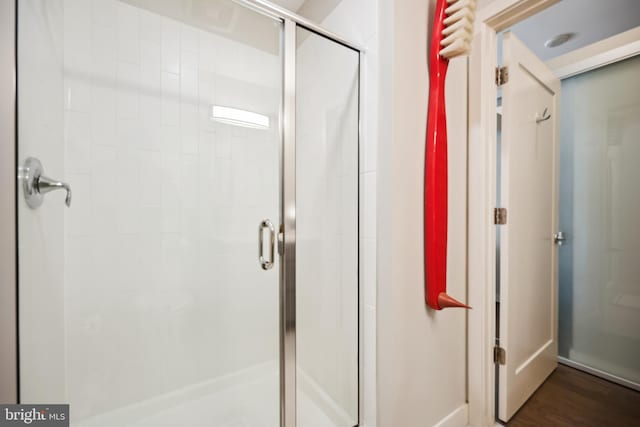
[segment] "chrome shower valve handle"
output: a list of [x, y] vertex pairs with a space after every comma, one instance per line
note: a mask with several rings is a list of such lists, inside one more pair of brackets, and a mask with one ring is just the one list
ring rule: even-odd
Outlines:
[[30, 208], [35, 209], [39, 207], [42, 203], [46, 193], [57, 190], [66, 190], [65, 204], [70, 208], [72, 197], [70, 185], [64, 182], [54, 180], [43, 175], [43, 168], [41, 163], [37, 158], [27, 158], [22, 169], [22, 173], [24, 196], [27, 204]]
[[37, 189], [40, 194], [44, 194], [51, 191], [62, 189], [66, 190], [65, 204], [70, 208], [71, 202], [71, 190], [69, 184], [62, 182], [53, 180], [45, 176], [41, 176], [37, 180]]

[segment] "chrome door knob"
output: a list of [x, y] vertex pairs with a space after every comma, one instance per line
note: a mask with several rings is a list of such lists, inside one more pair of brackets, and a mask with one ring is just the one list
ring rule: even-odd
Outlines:
[[562, 231], [560, 231], [554, 234], [554, 241], [556, 245], [561, 246], [563, 245], [566, 240], [566, 237]]
[[65, 204], [70, 208], [72, 195], [70, 185], [64, 182], [54, 180], [43, 175], [43, 168], [41, 162], [35, 158], [31, 157], [27, 158], [22, 168], [22, 175], [24, 195], [27, 204], [30, 208], [35, 209], [39, 207], [42, 203], [44, 198], [44, 194], [56, 190], [66, 190]]

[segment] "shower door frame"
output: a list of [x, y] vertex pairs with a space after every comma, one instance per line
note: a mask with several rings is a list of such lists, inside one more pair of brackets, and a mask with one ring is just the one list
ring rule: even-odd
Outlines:
[[17, 161], [16, 157], [17, 149], [17, 46], [17, 0], [0, 2], [0, 181], [3, 185], [0, 195], [0, 369], [0, 403], [17, 403], [19, 398], [18, 315], [17, 309], [18, 297], [17, 240]]
[[[361, 112], [364, 50], [359, 46], [337, 35], [298, 15], [264, 0], [231, 0], [236, 3], [278, 20], [282, 23], [283, 80], [280, 122], [280, 213], [281, 223], [278, 235], [278, 250], [280, 257], [279, 297], [280, 399], [280, 427], [296, 427], [296, 368], [296, 214], [296, 127], [296, 29], [302, 28], [354, 51], [358, 54], [358, 155], [357, 176], [360, 176], [360, 149], [362, 142], [362, 121]], [[17, 44], [18, 0], [0, 2], [0, 27], [4, 33], [0, 39], [0, 178], [5, 185], [0, 194], [0, 275], [0, 347], [2, 354], [0, 369], [0, 403], [20, 403], [19, 352], [19, 326], [18, 301], [19, 297], [17, 216], [18, 204], [18, 181], [16, 172], [18, 167], [17, 100]], [[361, 316], [359, 306], [360, 286], [358, 273], [357, 333], [358, 337], [358, 426], [361, 421], [362, 360], [361, 343]], [[358, 255], [360, 250], [358, 233]], [[360, 196], [358, 183], [358, 201]], [[358, 207], [358, 224], [360, 212]]]
[[[283, 23], [282, 49], [283, 53], [283, 98], [281, 114], [281, 139], [280, 208], [281, 228], [278, 240], [280, 260], [280, 332], [280, 427], [296, 427], [297, 420], [296, 385], [296, 259], [296, 72], [297, 44], [296, 29], [302, 28], [354, 51], [358, 54], [358, 107], [357, 176], [360, 176], [360, 148], [362, 141], [362, 126], [361, 111], [363, 71], [362, 67], [364, 50], [359, 46], [331, 32], [304, 18], [265, 0], [233, 0], [233, 1], [279, 20]], [[362, 379], [361, 375], [362, 355], [360, 348], [360, 329], [361, 323], [359, 306], [360, 286], [358, 273], [358, 326], [358, 423], [356, 427], [361, 423], [361, 389]], [[358, 255], [360, 253], [358, 229]], [[360, 198], [358, 181], [358, 201]], [[360, 213], [358, 207], [358, 225]]]

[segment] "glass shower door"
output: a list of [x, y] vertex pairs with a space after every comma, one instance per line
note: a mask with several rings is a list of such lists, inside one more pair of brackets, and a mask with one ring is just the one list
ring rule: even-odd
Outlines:
[[359, 52], [303, 28], [297, 28], [296, 117], [296, 211], [297, 365], [298, 427], [324, 426], [351, 427], [358, 424], [358, 314], [358, 178]]
[[640, 389], [640, 228], [637, 223], [640, 216], [640, 145], [638, 139], [640, 130], [640, 55], [632, 58], [563, 80], [561, 104], [560, 201], [560, 226], [567, 240], [559, 250], [559, 354], [571, 362], [629, 386]]
[[[20, 0], [18, 4], [19, 124], [18, 163], [22, 165], [19, 196], [20, 390], [22, 403], [70, 403], [72, 426], [279, 426], [278, 265], [271, 248], [279, 219], [280, 110], [282, 95], [281, 22], [226, 0], [189, 1], [115, 0]], [[260, 261], [256, 248], [260, 233], [263, 243]]]

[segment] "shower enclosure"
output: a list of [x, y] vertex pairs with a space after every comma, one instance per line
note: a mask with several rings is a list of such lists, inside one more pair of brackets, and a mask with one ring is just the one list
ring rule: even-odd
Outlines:
[[350, 43], [286, 11], [261, 0], [19, 0], [7, 8], [15, 8], [16, 39], [0, 42], [16, 46], [17, 83], [15, 157], [1, 160], [17, 169], [17, 270], [18, 398], [21, 403], [69, 403], [72, 427], [218, 426], [353, 427], [359, 423], [358, 194], [360, 51]]

